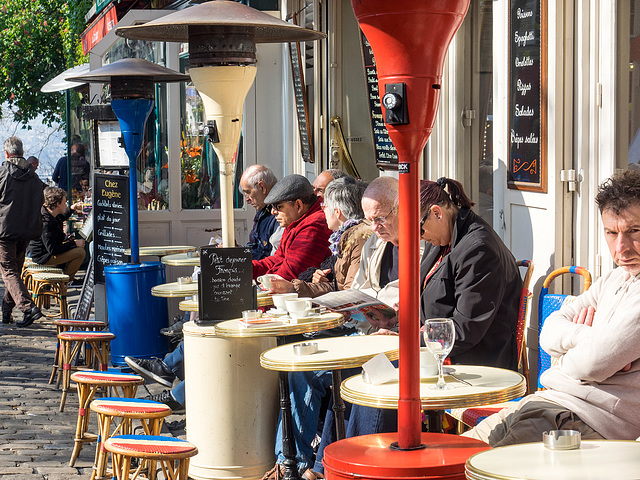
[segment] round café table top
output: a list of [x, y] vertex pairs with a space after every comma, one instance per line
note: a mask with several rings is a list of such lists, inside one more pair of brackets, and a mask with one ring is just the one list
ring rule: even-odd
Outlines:
[[187, 253], [179, 253], [175, 254], [166, 255], [161, 258], [161, 263], [172, 266], [200, 266], [200, 257], [196, 256], [192, 257], [187, 255]]
[[[150, 246], [146, 247], [139, 247], [139, 256], [163, 256], [172, 254], [183, 253], [197, 250], [197, 247], [191, 246]], [[124, 254], [130, 256], [131, 254], [131, 249], [125, 249]]]
[[640, 479], [640, 442], [630, 441], [595, 440], [593, 441], [582, 441], [580, 448], [572, 450], [553, 450], [546, 448], [542, 442], [499, 447], [472, 456], [467, 460], [465, 471], [467, 480], [486, 480], [490, 479], [505, 480], [515, 479], [546, 480], [552, 478], [556, 480], [592, 480], [610, 478], [618, 480]]
[[384, 353], [390, 360], [398, 359], [399, 337], [383, 335], [360, 335], [354, 336], [327, 338], [308, 340], [318, 344], [318, 352], [307, 355], [294, 355], [294, 345], [307, 342], [300, 342], [279, 346], [263, 352], [260, 358], [261, 366], [267, 369], [281, 371], [302, 371], [331, 370], [358, 367], [380, 353]]
[[176, 282], [169, 283], [157, 285], [151, 288], [151, 295], [158, 297], [165, 297], [169, 298], [182, 297], [186, 297], [198, 294], [198, 283], [194, 282], [183, 284]]
[[[179, 302], [178, 308], [182, 311], [199, 311], [199, 301], [194, 299], [188, 299]], [[273, 302], [270, 296], [268, 296], [265, 292], [262, 296], [260, 292], [258, 292], [257, 303], [258, 307], [265, 307], [273, 305]], [[175, 295], [178, 296], [183, 296], [181, 295]]]
[[[458, 365], [445, 367], [445, 372], [449, 372], [457, 377], [470, 383], [471, 385], [464, 384], [449, 374], [445, 374], [445, 381], [454, 388], [443, 390], [436, 390], [431, 388], [437, 382], [437, 376], [421, 378], [420, 393], [422, 408], [433, 410], [437, 409], [458, 408], [504, 402], [524, 395], [526, 390], [525, 378], [517, 372], [493, 367]], [[357, 375], [344, 380], [341, 387], [342, 398], [349, 402], [371, 407], [387, 409], [398, 409], [399, 381], [395, 380], [379, 385], [365, 383], [361, 375]]]
[[205, 326], [189, 327], [193, 329], [197, 327], [197, 331], [191, 332], [205, 336], [212, 335], [224, 337], [251, 337], [274, 336], [284, 336], [317, 331], [328, 329], [341, 325], [344, 321], [343, 315], [336, 313], [325, 313], [316, 316], [303, 319], [300, 323], [293, 324], [282, 321], [277, 321], [270, 325], [253, 326], [245, 327], [240, 319], [236, 319], [224, 321], [212, 326]]

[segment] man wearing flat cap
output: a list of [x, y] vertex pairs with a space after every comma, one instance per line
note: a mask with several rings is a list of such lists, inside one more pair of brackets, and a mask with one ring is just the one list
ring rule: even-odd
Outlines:
[[285, 177], [276, 183], [265, 199], [265, 204], [271, 205], [272, 212], [280, 226], [285, 229], [278, 248], [273, 255], [263, 259], [253, 261], [253, 278], [266, 274], [277, 274], [289, 281], [297, 277], [302, 272], [311, 267], [318, 267], [325, 258], [330, 255], [329, 246], [329, 237], [332, 232], [328, 227], [321, 205], [321, 201], [314, 193], [313, 187], [307, 179], [301, 175], [293, 174]]

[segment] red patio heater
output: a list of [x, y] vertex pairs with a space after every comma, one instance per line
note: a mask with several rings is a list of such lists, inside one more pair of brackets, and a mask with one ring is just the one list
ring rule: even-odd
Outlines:
[[432, 130], [438, 107], [444, 61], [449, 44], [465, 17], [470, 0], [351, 0], [356, 19], [372, 47], [377, 66], [379, 89], [389, 135], [398, 153], [400, 190], [399, 207], [399, 275], [400, 285], [399, 316], [400, 332], [398, 433], [355, 437], [334, 443], [325, 450], [325, 472], [327, 480], [357, 476], [364, 478], [464, 478], [464, 463], [468, 455], [489, 447], [481, 442], [440, 434], [428, 434], [424, 441], [421, 433], [419, 357], [419, 162], [421, 153]]

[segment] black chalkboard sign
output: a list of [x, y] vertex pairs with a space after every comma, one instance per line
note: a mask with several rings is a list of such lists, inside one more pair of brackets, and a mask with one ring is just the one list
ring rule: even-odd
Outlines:
[[539, 0], [511, 0], [510, 4], [509, 107], [509, 162], [507, 172], [508, 188], [522, 190], [546, 192], [547, 188], [546, 174], [545, 125], [546, 114], [542, 97], [544, 89], [544, 71], [546, 44], [542, 18], [546, 3]]
[[108, 265], [117, 265], [125, 263], [125, 251], [129, 246], [130, 223], [129, 186], [129, 177], [120, 175], [95, 174], [94, 181], [93, 208], [94, 242], [95, 283], [105, 283], [104, 267]]
[[309, 132], [310, 131], [306, 91], [304, 80], [304, 75], [302, 71], [300, 45], [299, 43], [289, 43], [289, 49], [292, 72], [296, 109], [301, 147], [301, 155], [303, 160], [310, 163], [314, 162], [312, 142]]
[[72, 319], [81, 320], [87, 320], [89, 319], [94, 297], [94, 275], [93, 260], [92, 258], [87, 269], [79, 299]]
[[373, 135], [376, 166], [381, 169], [398, 169], [398, 155], [389, 135], [384, 121], [384, 117], [381, 106], [380, 96], [377, 72], [375, 60], [371, 46], [361, 30], [361, 43], [365, 73], [367, 91]]
[[234, 248], [221, 248], [213, 246], [209, 247], [202, 247], [200, 253], [200, 264], [201, 268], [198, 285], [199, 317], [197, 324], [212, 324], [222, 321], [241, 317], [243, 310], [254, 309], [254, 290], [252, 286], [252, 262], [251, 249], [246, 247]]

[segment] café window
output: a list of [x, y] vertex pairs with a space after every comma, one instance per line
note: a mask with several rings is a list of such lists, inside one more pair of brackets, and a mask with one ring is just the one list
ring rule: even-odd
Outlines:
[[[220, 209], [219, 169], [216, 154], [211, 144], [207, 142], [203, 132], [203, 128], [206, 120], [203, 103], [193, 83], [180, 83], [181, 115], [180, 159], [181, 163], [181, 203], [182, 209]], [[243, 142], [241, 137], [236, 155], [233, 201], [234, 208], [242, 208], [244, 204], [244, 198], [238, 188], [240, 178], [244, 169], [243, 163]], [[184, 43], [181, 48], [180, 61], [180, 71], [188, 74], [188, 47]]]
[[[138, 202], [138, 210], [169, 210], [169, 196], [170, 186], [167, 149], [168, 145], [166, 120], [167, 116], [167, 88], [165, 84], [155, 84], [155, 102], [154, 107], [146, 123], [145, 134], [142, 151], [137, 160]], [[102, 61], [106, 65], [124, 58], [140, 58], [166, 67], [165, 55], [166, 51], [163, 43], [157, 42], [118, 39], [104, 56]]]
[[630, 14], [627, 21], [629, 21], [629, 57], [627, 62], [622, 62], [623, 68], [627, 69], [629, 90], [628, 109], [629, 113], [628, 122], [629, 146], [628, 155], [628, 162], [631, 168], [640, 169], [640, 0], [634, 0], [630, 2]]

